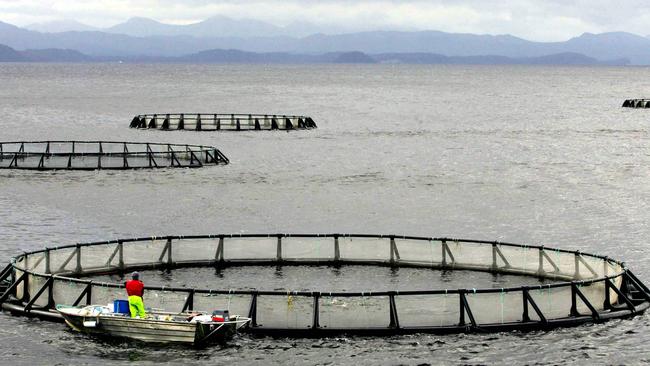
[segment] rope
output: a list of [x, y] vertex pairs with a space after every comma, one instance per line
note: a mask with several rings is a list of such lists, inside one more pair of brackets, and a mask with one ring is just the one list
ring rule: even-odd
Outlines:
[[287, 310], [289, 311], [293, 310], [293, 303], [294, 299], [290, 292], [287, 292]]

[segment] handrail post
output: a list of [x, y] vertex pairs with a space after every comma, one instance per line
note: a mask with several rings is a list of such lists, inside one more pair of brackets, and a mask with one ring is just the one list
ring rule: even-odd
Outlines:
[[190, 289], [187, 296], [186, 300], [181, 311], [182, 312], [189, 311], [193, 311], [194, 303], [194, 297], [195, 291], [194, 289]]
[[394, 264], [400, 260], [400, 257], [398, 249], [396, 244], [395, 237], [396, 236], [391, 235], [390, 238], [390, 264]]
[[[25, 305], [24, 310], [24, 311], [29, 312], [32, 308], [35, 303], [40, 297], [48, 288], [52, 286], [53, 281], [53, 277], [49, 276], [45, 283], [31, 298], [29, 302]], [[50, 303], [50, 299], [48, 299], [48, 306]], [[50, 292], [48, 292], [49, 296]]]
[[611, 300], [610, 295], [610, 290], [609, 281], [604, 281], [605, 283], [605, 297], [603, 305], [603, 308], [606, 310], [611, 310], [612, 308]]
[[[26, 281], [27, 276], [27, 272], [23, 272], [22, 275], [11, 284], [0, 297], [0, 304], [1, 304], [6, 301], [11, 294], [15, 293], [16, 290], [18, 286], [22, 283]], [[25, 284], [23, 287], [23, 293], [27, 292]]]
[[124, 260], [123, 245], [123, 241], [118, 241], [118, 261], [119, 259], [118, 265], [121, 271], [123, 272], [125, 267]]
[[395, 293], [389, 295], [390, 318], [389, 328], [395, 329], [399, 329], [400, 327], [399, 319], [395, 300]]
[[50, 274], [51, 272], [51, 266], [50, 253], [50, 249], [48, 248], [47, 247], [44, 255], [45, 257], [45, 272], [46, 274]]
[[530, 320], [528, 308], [528, 297], [527, 299], [528, 288], [526, 287], [522, 287], [522, 297], [523, 305], [522, 322], [529, 322]]
[[255, 293], [252, 294], [251, 302], [249, 310], [248, 316], [251, 320], [250, 324], [252, 328], [253, 327], [257, 327], [257, 299], [258, 295], [256, 291]]
[[168, 238], [168, 253], [167, 260], [168, 264], [172, 264], [172, 245], [172, 239], [170, 238]]
[[29, 301], [31, 296], [30, 291], [30, 284], [29, 277], [26, 272], [24, 272], [25, 276], [23, 283], [23, 295], [21, 301], [21, 302], [25, 303]]
[[75, 273], [79, 274], [80, 273], [82, 272], [81, 257], [81, 246], [78, 244], [77, 243], [76, 250], [76, 262]]
[[464, 296], [464, 294], [463, 290], [459, 290], [459, 321], [458, 325], [460, 326], [464, 326], [465, 324], [465, 309], [463, 300]]
[[320, 293], [318, 292], [314, 293], [313, 294], [313, 308], [312, 329], [315, 330], [320, 328], [319, 314], [320, 312], [320, 301], [319, 303]]
[[338, 235], [334, 235], [334, 260], [335, 262], [339, 262], [341, 258], [340, 257], [340, 252], [339, 237]]
[[89, 297], [91, 297], [87, 294], [91, 291], [92, 285], [92, 281], [91, 281], [86, 284], [86, 285], [77, 298], [73, 303], [72, 306], [78, 306], [84, 298], [85, 296], [86, 300], [86, 305], [90, 305]]
[[[578, 311], [577, 310], [576, 288], [576, 284], [572, 282], [571, 285], [571, 303], [570, 316], [575, 317], [580, 315]], [[577, 260], [576, 258], [576, 262], [577, 264]]]
[[51, 275], [52, 282], [48, 289], [48, 298], [47, 309], [51, 309], [55, 307], [54, 290], [54, 279]]

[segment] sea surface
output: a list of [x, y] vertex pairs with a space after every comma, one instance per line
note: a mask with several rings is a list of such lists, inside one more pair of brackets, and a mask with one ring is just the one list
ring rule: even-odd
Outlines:
[[[650, 110], [621, 109], [623, 99], [650, 96], [650, 68], [626, 67], [332, 65], [320, 66], [68, 64], [0, 64], [0, 140], [113, 140], [213, 144], [231, 159], [231, 165], [201, 169], [75, 172], [0, 171], [0, 263], [22, 252], [51, 246], [135, 236], [225, 233], [370, 233], [457, 237], [544, 245], [608, 255], [624, 261], [642, 279], [650, 283], [650, 225]], [[196, 350], [179, 347], [155, 347], [90, 340], [58, 324], [0, 314], [0, 365], [224, 364], [636, 364], [650, 362], [650, 315], [548, 332], [455, 335], [449, 336], [416, 335], [383, 338], [346, 336], [316, 340], [237, 337], [227, 346]], [[171, 112], [298, 114], [311, 115], [320, 128], [311, 131], [215, 133], [145, 131], [127, 128], [134, 114]], [[386, 270], [349, 268], [342, 273], [350, 277], [333, 285], [315, 269], [297, 267], [278, 272], [255, 268], [228, 271], [240, 287], [372, 286], [386, 288], [387, 284], [444, 286], [442, 273], [399, 272], [400, 278]], [[490, 277], [459, 273], [450, 283], [455, 286], [490, 285]], [[215, 273], [198, 270], [169, 281], [211, 283]]]

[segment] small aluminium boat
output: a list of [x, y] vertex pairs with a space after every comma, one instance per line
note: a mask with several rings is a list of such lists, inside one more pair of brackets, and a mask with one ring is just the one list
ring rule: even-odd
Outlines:
[[93, 335], [116, 338], [124, 338], [153, 343], [178, 343], [201, 347], [213, 343], [223, 343], [241, 328], [247, 325], [252, 319], [236, 315], [231, 316], [227, 314], [220, 317], [198, 313], [176, 313], [150, 312], [145, 319], [132, 318], [125, 314], [113, 312], [109, 307], [98, 305], [80, 307], [57, 305], [56, 309], [63, 317], [66, 323], [74, 330]]

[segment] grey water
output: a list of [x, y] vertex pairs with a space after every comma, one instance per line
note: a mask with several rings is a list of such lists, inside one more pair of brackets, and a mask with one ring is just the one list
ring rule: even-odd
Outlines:
[[[325, 66], [62, 64], [0, 64], [0, 140], [76, 139], [214, 144], [231, 159], [231, 165], [201, 169], [146, 171], [48, 172], [0, 171], [0, 259], [4, 264], [20, 252], [51, 246], [124, 237], [175, 234], [296, 232], [309, 233], [344, 232], [442, 236], [539, 244], [602, 254], [623, 260], [643, 280], [650, 281], [647, 246], [650, 196], [650, 111], [620, 108], [624, 99], [642, 97], [650, 87], [649, 68], [478, 66], [329, 65]], [[636, 364], [650, 361], [648, 315], [596, 325], [542, 332], [441, 336], [419, 335], [382, 338], [345, 336], [320, 340], [237, 337], [227, 346], [197, 350], [175, 347], [155, 347], [91, 340], [67, 330], [64, 325], [1, 314], [0, 319], [0, 364], [199, 364], [519, 364]], [[127, 128], [133, 114], [169, 112], [303, 114], [312, 116], [320, 127], [313, 131], [218, 133], [144, 131]], [[237, 271], [238, 284], [262, 283], [269, 273]], [[268, 286], [291, 286], [300, 272], [287, 271]], [[390, 275], [372, 272], [377, 276], [364, 276], [365, 284], [383, 283]], [[196, 273], [207, 282], [214, 272]], [[472, 282], [472, 276], [457, 281]]]

